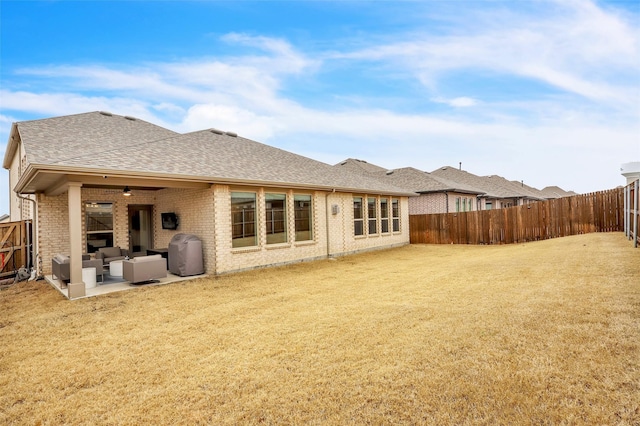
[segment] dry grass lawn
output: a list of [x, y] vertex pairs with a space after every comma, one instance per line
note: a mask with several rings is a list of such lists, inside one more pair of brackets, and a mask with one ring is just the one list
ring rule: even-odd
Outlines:
[[20, 283], [0, 293], [0, 424], [539, 424], [640, 425], [640, 249], [634, 249], [621, 233], [594, 234], [509, 246], [414, 246], [292, 266], [153, 287], [69, 302], [44, 282]]

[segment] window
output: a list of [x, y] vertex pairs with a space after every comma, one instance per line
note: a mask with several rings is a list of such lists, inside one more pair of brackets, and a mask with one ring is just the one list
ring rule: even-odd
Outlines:
[[363, 224], [364, 226], [363, 215], [363, 201], [362, 197], [354, 197], [353, 201], [354, 205], [353, 209], [354, 217], [354, 233], [356, 236], [360, 235], [364, 235], [364, 229]]
[[294, 195], [295, 232], [295, 241], [305, 241], [313, 239], [312, 224], [312, 199], [311, 195]]
[[99, 203], [91, 202], [85, 204], [85, 223], [86, 229], [87, 253], [95, 253], [99, 248], [106, 247], [114, 247], [113, 230], [113, 203]]
[[389, 216], [388, 199], [386, 198], [381, 198], [380, 202], [381, 218], [381, 232], [384, 233], [388, 233], [389, 231]]
[[368, 234], [377, 234], [377, 198], [368, 198]]
[[485, 210], [491, 210], [492, 208], [492, 202], [485, 202]]
[[232, 247], [247, 247], [257, 245], [256, 221], [256, 194], [247, 192], [231, 192], [232, 236]]
[[266, 243], [269, 244], [283, 243], [287, 242], [287, 228], [286, 205], [286, 194], [265, 194], [265, 213], [266, 235]]
[[399, 204], [399, 200], [397, 199], [392, 199], [392, 208], [393, 228], [393, 232], [399, 232], [400, 230], [400, 219]]
[[461, 201], [460, 197], [457, 197], [456, 200], [456, 212], [460, 212], [460, 201]]

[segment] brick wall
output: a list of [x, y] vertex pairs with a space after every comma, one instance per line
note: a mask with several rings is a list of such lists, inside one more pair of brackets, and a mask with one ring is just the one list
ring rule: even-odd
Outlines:
[[410, 214], [424, 214], [447, 213], [447, 193], [432, 193], [430, 194], [422, 194], [419, 196], [409, 198], [409, 210]]
[[[288, 189], [268, 189], [252, 187], [233, 187], [218, 185], [215, 187], [216, 259], [217, 273], [223, 273], [242, 270], [271, 265], [280, 264], [326, 256], [326, 240], [325, 233], [326, 225], [324, 213], [324, 192], [296, 191]], [[231, 191], [256, 192], [258, 246], [240, 248], [232, 248], [231, 219]], [[287, 195], [287, 229], [288, 242], [279, 244], [266, 244], [266, 229], [264, 225], [265, 209], [265, 193], [283, 193]], [[301, 194], [312, 195], [313, 207], [313, 241], [294, 242], [295, 228], [293, 212], [294, 208], [293, 202], [295, 194]]]
[[[174, 235], [178, 233], [192, 234], [198, 237], [202, 241], [204, 268], [207, 273], [213, 273], [215, 269], [215, 251], [214, 188], [207, 189], [164, 189], [156, 192], [156, 202], [154, 210], [155, 248], [167, 248]], [[163, 230], [161, 223], [161, 213], [176, 212], [180, 224], [177, 230]]]
[[[37, 232], [38, 238], [38, 253], [42, 256], [43, 272], [48, 275], [51, 271], [51, 259], [57, 253], [69, 253], [68, 197], [66, 192], [58, 196], [47, 196], [43, 194], [38, 194], [38, 228]], [[83, 251], [86, 251], [85, 228], [84, 219], [85, 215], [84, 206], [86, 202], [94, 202], [113, 203], [114, 239], [114, 245], [129, 249], [128, 204], [155, 205], [156, 191], [144, 191], [134, 190], [132, 197], [122, 197], [122, 190], [110, 189], [82, 188], [82, 217]]]
[[[153, 205], [154, 243], [155, 248], [167, 247], [175, 233], [187, 233], [196, 235], [202, 240], [205, 271], [210, 274], [223, 273], [306, 260], [324, 258], [328, 255], [340, 255], [365, 250], [409, 244], [409, 202], [406, 197], [400, 198], [401, 232], [367, 234], [354, 237], [353, 212], [353, 194], [318, 191], [296, 191], [289, 189], [268, 189], [253, 187], [231, 187], [224, 185], [216, 185], [208, 189], [164, 189], [156, 191], [133, 190], [133, 197], [123, 197], [121, 190], [82, 188], [83, 213], [85, 202], [113, 202], [114, 224], [114, 245], [129, 248], [128, 208], [130, 204]], [[39, 252], [43, 260], [43, 274], [51, 273], [51, 259], [55, 253], [69, 253], [69, 234], [67, 193], [54, 197], [38, 194], [38, 228]], [[257, 212], [258, 246], [232, 249], [230, 191], [245, 191], [256, 192]], [[287, 194], [288, 242], [279, 244], [266, 244], [266, 232], [264, 224], [265, 193], [282, 193]], [[312, 227], [314, 240], [295, 242], [294, 194], [307, 194], [312, 196], [313, 214]], [[179, 216], [179, 230], [162, 230], [160, 213], [173, 212]], [[391, 197], [386, 197], [391, 208]], [[84, 236], [85, 227], [83, 222], [82, 231]], [[338, 208], [332, 213], [334, 204]], [[390, 216], [390, 230], [393, 221]]]
[[[335, 193], [320, 191], [310, 192], [287, 190], [279, 190], [259, 188], [247, 188], [216, 186], [215, 195], [216, 239], [216, 264], [218, 273], [223, 273], [305, 260], [322, 258], [378, 248], [409, 244], [408, 219], [408, 201], [406, 197], [400, 199], [401, 223], [401, 230], [397, 233], [378, 234], [355, 237], [353, 227], [353, 195], [348, 193]], [[253, 247], [239, 248], [232, 248], [231, 229], [230, 195], [232, 191], [256, 192], [258, 227], [258, 245]], [[262, 221], [264, 217], [264, 196], [266, 192], [286, 193], [288, 202], [288, 241], [282, 244], [266, 245], [266, 232]], [[314, 236], [313, 241], [294, 242], [293, 199], [293, 194], [312, 194], [313, 206], [313, 224]], [[338, 207], [336, 213], [331, 212], [334, 205]]]

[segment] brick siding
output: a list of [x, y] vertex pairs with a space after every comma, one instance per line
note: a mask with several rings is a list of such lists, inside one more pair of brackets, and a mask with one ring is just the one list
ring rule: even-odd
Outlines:
[[[232, 187], [225, 185], [214, 185], [208, 189], [164, 189], [156, 191], [133, 190], [133, 197], [123, 197], [121, 190], [82, 188], [82, 210], [83, 223], [85, 218], [84, 202], [113, 202], [114, 245], [129, 248], [129, 231], [128, 208], [130, 204], [153, 206], [153, 234], [154, 248], [167, 247], [175, 233], [194, 234], [202, 240], [205, 271], [210, 274], [219, 274], [287, 263], [342, 255], [365, 250], [409, 244], [408, 216], [410, 203], [406, 197], [400, 197], [400, 233], [354, 235], [353, 220], [353, 194], [345, 193], [252, 187]], [[38, 251], [43, 261], [43, 273], [51, 274], [51, 258], [57, 253], [69, 253], [69, 234], [67, 193], [56, 196], [38, 195]], [[258, 245], [254, 247], [232, 248], [231, 222], [231, 191], [248, 191], [256, 193]], [[266, 233], [264, 223], [264, 200], [266, 193], [283, 193], [287, 195], [287, 218], [288, 242], [280, 244], [266, 244]], [[313, 241], [295, 242], [294, 199], [295, 194], [312, 195], [313, 217]], [[162, 230], [160, 213], [173, 212], [179, 216], [179, 230]], [[391, 196], [382, 196], [389, 199], [389, 212], [391, 216]], [[337, 205], [337, 212], [332, 214], [333, 205]], [[86, 226], [82, 223], [82, 232], [84, 236]], [[393, 218], [389, 217], [390, 230]]]

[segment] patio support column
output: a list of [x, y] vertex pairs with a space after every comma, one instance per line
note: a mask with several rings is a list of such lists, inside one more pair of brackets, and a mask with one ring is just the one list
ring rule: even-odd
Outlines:
[[69, 226], [70, 248], [70, 282], [68, 286], [68, 297], [72, 299], [85, 296], [85, 284], [82, 280], [82, 228], [81, 205], [81, 190], [82, 184], [77, 182], [68, 182], [68, 204]]

